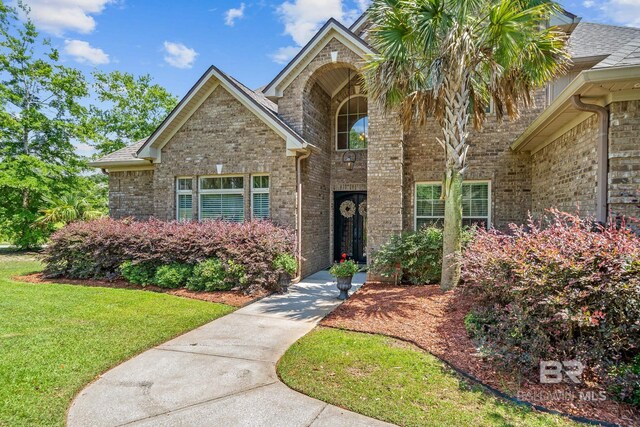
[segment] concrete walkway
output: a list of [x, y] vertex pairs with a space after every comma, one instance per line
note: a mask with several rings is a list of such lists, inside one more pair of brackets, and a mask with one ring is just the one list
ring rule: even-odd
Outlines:
[[[69, 426], [118, 426], [122, 425], [171, 426], [384, 426], [388, 424], [341, 409], [291, 390], [279, 381], [275, 369], [276, 363], [289, 346], [312, 329], [327, 314], [339, 304], [335, 284], [327, 272], [320, 272], [293, 286], [287, 294], [268, 297], [143, 353], [105, 373], [78, 395], [70, 407], [67, 420]], [[354, 279], [354, 291], [364, 280], [364, 274], [358, 274]]]

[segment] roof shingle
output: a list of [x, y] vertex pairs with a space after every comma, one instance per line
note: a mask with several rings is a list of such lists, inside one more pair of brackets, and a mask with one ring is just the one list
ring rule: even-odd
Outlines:
[[134, 143], [121, 149], [100, 158], [93, 163], [105, 163], [118, 162], [140, 160], [136, 157], [136, 153], [141, 146], [145, 143], [147, 139], [146, 138], [137, 141]]
[[623, 46], [640, 36], [640, 28], [624, 27], [584, 22], [580, 22], [572, 33], [569, 39], [569, 49], [573, 59], [611, 55]]

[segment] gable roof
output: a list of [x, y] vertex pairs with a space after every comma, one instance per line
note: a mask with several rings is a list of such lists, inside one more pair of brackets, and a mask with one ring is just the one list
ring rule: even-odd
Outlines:
[[573, 59], [597, 57], [606, 57], [617, 51], [622, 46], [640, 36], [640, 28], [623, 27], [585, 22], [580, 22], [570, 36], [568, 44], [569, 50]]
[[370, 9], [367, 9], [357, 18], [349, 28], [349, 30], [353, 32], [355, 34], [357, 34], [365, 27], [369, 20], [368, 17], [368, 10]]
[[138, 158], [149, 159], [159, 163], [162, 148], [213, 91], [218, 85], [224, 88], [253, 113], [260, 118], [286, 141], [287, 155], [294, 155], [296, 151], [305, 149], [309, 144], [277, 115], [277, 106], [262, 94], [253, 91], [212, 65], [203, 75], [152, 134], [143, 145], [139, 147], [136, 153]]
[[324, 47], [334, 37], [356, 53], [363, 57], [374, 52], [368, 44], [339, 22], [332, 17], [323, 26], [290, 62], [285, 67], [262, 91], [264, 95], [270, 98], [277, 98], [281, 96], [283, 91], [288, 85], [308, 63], [312, 60], [316, 53]]

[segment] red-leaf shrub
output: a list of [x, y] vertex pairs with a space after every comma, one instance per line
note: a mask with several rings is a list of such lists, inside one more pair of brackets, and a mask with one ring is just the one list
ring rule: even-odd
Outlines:
[[544, 227], [531, 221], [526, 227], [512, 226], [510, 235], [491, 230], [479, 230], [465, 252], [462, 266], [465, 289], [477, 296], [478, 304], [467, 321], [476, 335], [490, 351], [509, 367], [519, 371], [532, 373], [537, 369], [539, 360], [579, 360], [596, 373], [607, 373], [616, 365], [630, 362], [640, 351], [640, 238], [628, 228], [613, 225], [605, 227], [576, 216], [551, 210], [550, 217]]
[[55, 232], [44, 254], [45, 274], [52, 277], [59, 276], [78, 278], [112, 279], [120, 275], [119, 268], [124, 261], [159, 266], [173, 263], [194, 264], [209, 258], [217, 258], [225, 263], [232, 261], [242, 266], [247, 279], [247, 290], [258, 288], [270, 289], [276, 287], [279, 272], [274, 270], [273, 261], [280, 254], [294, 252], [295, 246], [294, 232], [287, 228], [277, 226], [267, 221], [251, 221], [240, 223], [213, 221], [183, 223], [179, 222], [119, 220], [105, 218], [88, 222], [74, 222]]

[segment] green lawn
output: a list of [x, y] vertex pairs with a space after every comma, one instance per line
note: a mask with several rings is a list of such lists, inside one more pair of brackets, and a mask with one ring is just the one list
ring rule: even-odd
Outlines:
[[0, 426], [33, 425], [62, 425], [69, 405], [75, 394], [102, 372], [144, 350], [232, 311], [233, 307], [143, 291], [86, 287], [67, 285], [50, 285], [21, 283], [10, 280], [11, 276], [36, 271], [41, 268], [40, 264], [28, 256], [11, 254], [7, 250], [0, 252]]
[[533, 412], [523, 407], [505, 403], [478, 389], [472, 389], [449, 370], [436, 358], [402, 342], [385, 336], [364, 334], [325, 328], [319, 328], [302, 338], [289, 349], [278, 364], [278, 374], [287, 385], [296, 390], [329, 403], [366, 415], [403, 426], [458, 426], [462, 425], [485, 426], [545, 426], [572, 425], [571, 421], [561, 417]]

